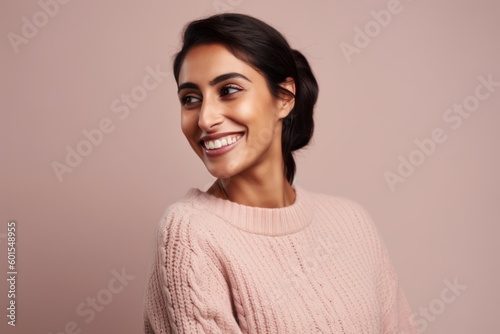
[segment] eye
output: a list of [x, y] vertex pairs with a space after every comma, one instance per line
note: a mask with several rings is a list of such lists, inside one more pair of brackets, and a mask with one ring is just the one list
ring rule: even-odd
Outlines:
[[227, 95], [234, 94], [234, 93], [242, 90], [243, 89], [239, 87], [234, 85], [229, 85], [222, 87], [220, 91], [220, 95], [223, 96]]
[[189, 95], [182, 97], [181, 100], [180, 99], [182, 105], [185, 105], [197, 102], [196, 100], [200, 100], [197, 97]]

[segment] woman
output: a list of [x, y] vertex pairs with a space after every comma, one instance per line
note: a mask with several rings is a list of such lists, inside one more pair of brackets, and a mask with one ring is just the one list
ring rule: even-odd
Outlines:
[[158, 228], [154, 254], [149, 271], [144, 300], [145, 333], [417, 333], [405, 298], [385, 247], [368, 213], [356, 202], [347, 198], [311, 192], [293, 183], [296, 167], [292, 153], [308, 144], [314, 132], [313, 110], [318, 94], [318, 85], [306, 59], [300, 52], [293, 50], [278, 31], [258, 19], [243, 14], [221, 14], [191, 22], [184, 31], [182, 48], [175, 58], [173, 66], [181, 108], [181, 128], [190, 145], [216, 180], [206, 192], [193, 187], [178, 201], [168, 207]]

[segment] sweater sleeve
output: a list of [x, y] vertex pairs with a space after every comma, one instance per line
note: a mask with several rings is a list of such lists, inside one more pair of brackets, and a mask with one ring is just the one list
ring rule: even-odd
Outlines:
[[411, 309], [404, 293], [399, 283], [398, 275], [393, 265], [386, 245], [377, 228], [368, 212], [359, 204], [355, 203], [368, 225], [367, 227], [372, 230], [377, 264], [377, 278], [376, 282], [377, 294], [381, 307], [382, 334], [417, 334], [419, 333], [413, 320]]
[[143, 308], [144, 314], [144, 333], [149, 334], [188, 333], [242, 333], [234, 316], [231, 300], [230, 290], [220, 265], [209, 252], [204, 243], [197, 239], [192, 232], [190, 217], [189, 213], [169, 208], [156, 234], [153, 250], [153, 256], [148, 272]]
[[380, 241], [382, 255], [381, 266], [377, 284], [382, 305], [383, 334], [418, 334], [416, 326], [413, 320], [410, 307], [405, 295], [399, 283], [398, 276], [392, 264], [387, 250], [384, 244], [383, 240]]

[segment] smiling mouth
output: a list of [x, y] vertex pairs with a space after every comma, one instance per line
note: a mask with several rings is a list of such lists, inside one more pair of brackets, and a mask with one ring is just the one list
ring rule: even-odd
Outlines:
[[244, 132], [240, 132], [242, 133], [237, 133], [228, 135], [223, 137], [212, 140], [202, 141], [199, 142], [201, 146], [205, 149], [209, 151], [211, 150], [215, 150], [236, 143], [244, 134]]

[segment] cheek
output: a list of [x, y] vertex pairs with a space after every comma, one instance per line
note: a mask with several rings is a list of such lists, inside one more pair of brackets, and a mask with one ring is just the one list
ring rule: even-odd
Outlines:
[[248, 96], [248, 98], [239, 102], [235, 111], [237, 110], [237, 116], [241, 122], [250, 126], [263, 126], [268, 124], [272, 119], [273, 105], [266, 99], [261, 96]]
[[194, 135], [196, 131], [197, 124], [197, 120], [194, 116], [194, 114], [190, 114], [182, 112], [181, 117], [181, 127], [182, 131], [186, 137], [189, 137]]

